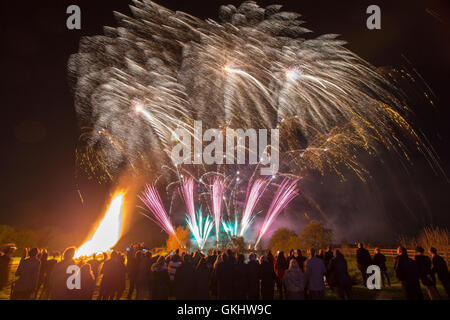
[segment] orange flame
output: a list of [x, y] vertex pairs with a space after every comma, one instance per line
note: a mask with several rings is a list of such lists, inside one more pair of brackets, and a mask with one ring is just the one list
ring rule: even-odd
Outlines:
[[75, 257], [91, 256], [95, 253], [100, 253], [108, 251], [119, 241], [122, 233], [122, 229], [123, 215], [122, 215], [124, 199], [124, 192], [116, 192], [106, 212], [104, 217], [99, 224], [96, 230], [90, 239], [80, 246], [76, 252]]

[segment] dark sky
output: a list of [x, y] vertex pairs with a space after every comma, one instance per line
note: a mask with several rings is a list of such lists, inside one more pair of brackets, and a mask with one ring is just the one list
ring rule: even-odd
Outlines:
[[[0, 15], [1, 59], [1, 148], [2, 152], [1, 165], [0, 224], [8, 224], [18, 227], [34, 228], [47, 224], [54, 225], [71, 232], [77, 229], [85, 230], [98, 218], [109, 191], [107, 186], [98, 184], [77, 173], [74, 152], [79, 132], [71, 91], [68, 85], [66, 64], [70, 55], [78, 50], [80, 36], [100, 34], [104, 25], [115, 26], [112, 10], [129, 14], [128, 0], [14, 1], [1, 1]], [[299, 12], [307, 22], [306, 26], [317, 34], [338, 33], [350, 43], [346, 46], [376, 66], [391, 66], [398, 67], [406, 63], [403, 54], [422, 76], [437, 97], [437, 109], [423, 104], [415, 110], [417, 117], [413, 119], [414, 124], [425, 132], [441, 158], [441, 165], [450, 173], [450, 154], [448, 140], [450, 136], [449, 121], [450, 30], [450, 2], [445, 0], [439, 1], [327, 1], [319, 0], [311, 1], [293, 0], [289, 1], [258, 1], [261, 6], [277, 3], [283, 4], [285, 9]], [[421, 177], [421, 182], [427, 191], [440, 224], [448, 225], [449, 201], [450, 188], [443, 178], [434, 176], [425, 168]], [[218, 19], [218, 5], [231, 3], [237, 5], [241, 1], [193, 1], [160, 1], [158, 3], [174, 10], [180, 10], [204, 18]], [[371, 4], [379, 4], [382, 11], [382, 30], [372, 31], [366, 28], [366, 7]], [[72, 4], [80, 5], [82, 14], [82, 30], [72, 31], [66, 29], [66, 7]], [[83, 196], [84, 204], [80, 200], [78, 188]], [[424, 162], [418, 161], [418, 166], [426, 166]]]

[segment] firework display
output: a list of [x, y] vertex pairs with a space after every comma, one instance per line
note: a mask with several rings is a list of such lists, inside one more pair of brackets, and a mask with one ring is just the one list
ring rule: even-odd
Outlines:
[[[246, 1], [238, 7], [231, 5], [220, 6], [220, 21], [202, 20], [182, 12], [174, 12], [151, 1], [135, 1], [131, 7], [132, 17], [115, 12], [120, 27], [105, 27], [103, 35], [82, 38], [79, 50], [69, 61], [69, 69], [74, 85], [76, 110], [82, 125], [81, 143], [77, 150], [77, 162], [100, 180], [113, 180], [126, 169], [138, 174], [144, 172], [156, 180], [163, 176], [169, 186], [177, 184], [186, 207], [186, 222], [198, 247], [203, 249], [214, 225], [216, 243], [220, 241], [220, 226], [230, 237], [244, 236], [255, 218], [256, 207], [266, 188], [278, 177], [283, 177], [268, 210], [262, 210], [265, 218], [256, 240], [256, 247], [282, 210], [299, 194], [297, 181], [309, 177], [335, 175], [343, 182], [350, 173], [364, 183], [371, 177], [366, 158], [378, 159], [386, 152], [393, 154], [406, 169], [411, 162], [410, 153], [419, 150], [432, 166], [440, 168], [433, 151], [407, 121], [410, 113], [404, 95], [376, 68], [344, 47], [345, 41], [339, 40], [337, 34], [325, 34], [313, 38], [298, 13], [281, 11], [281, 5], [272, 5], [262, 8], [252, 1]], [[185, 143], [177, 133], [181, 128], [194, 138], [194, 148], [198, 142], [195, 125], [200, 120], [208, 129], [217, 128], [223, 132], [233, 129], [279, 130], [279, 170], [270, 181], [258, 175], [257, 171], [264, 159], [273, 155], [274, 148], [255, 164], [202, 163], [202, 154], [187, 155], [196, 159], [174, 164], [171, 153], [176, 143], [183, 143], [190, 150], [192, 141]], [[155, 187], [148, 186], [140, 198], [153, 214], [154, 220], [167, 234], [175, 234], [174, 228]], [[204, 186], [210, 200], [205, 207], [206, 219], [199, 208], [196, 213], [194, 192], [197, 183]], [[243, 206], [238, 201], [246, 181], [247, 189]], [[223, 157], [234, 159], [237, 149]], [[210, 174], [215, 176], [207, 183]]]

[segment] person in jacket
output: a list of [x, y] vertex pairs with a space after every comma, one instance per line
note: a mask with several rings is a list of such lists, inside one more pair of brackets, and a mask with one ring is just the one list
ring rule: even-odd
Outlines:
[[[29, 252], [25, 248], [22, 258], [16, 271], [14, 275], [19, 277], [14, 284], [14, 288], [13, 292], [11, 296], [11, 300], [34, 300], [35, 298], [39, 278], [41, 261], [38, 258], [38, 254], [39, 252], [37, 248], [32, 248]], [[27, 259], [27, 255], [29, 256]]]
[[117, 283], [119, 271], [118, 252], [113, 251], [108, 259], [104, 262], [99, 274], [103, 275], [100, 286], [98, 300], [113, 300], [115, 292], [117, 287]]
[[201, 258], [196, 267], [195, 272], [195, 279], [194, 283], [195, 287], [195, 296], [197, 300], [209, 300], [209, 289], [211, 277], [211, 270], [208, 266], [207, 260], [205, 258]]
[[315, 254], [315, 249], [311, 248], [309, 251], [309, 258], [305, 264], [305, 274], [308, 288], [309, 296], [310, 300], [320, 300], [324, 299], [325, 290], [324, 281], [324, 277], [327, 271], [324, 263], [322, 259], [318, 258]]
[[384, 254], [382, 254], [380, 249], [376, 247], [375, 252], [375, 253], [372, 259], [374, 265], [377, 265], [380, 269], [381, 274], [382, 286], [385, 287], [385, 280], [386, 278], [389, 287], [391, 287], [390, 279], [388, 274], [387, 271], [386, 262], [386, 258]]
[[446, 262], [442, 257], [438, 255], [437, 249], [433, 247], [432, 246], [429, 250], [429, 251], [432, 257], [431, 259], [432, 261], [432, 272], [433, 274], [437, 274], [438, 278], [441, 282], [444, 287], [445, 290], [448, 298], [450, 299], [450, 276]]
[[233, 280], [232, 282], [233, 274], [233, 267], [230, 261], [230, 257], [224, 252], [221, 259], [222, 261], [217, 263], [214, 273], [215, 283], [217, 287], [217, 296], [219, 300], [228, 300], [232, 298], [232, 288]]
[[427, 289], [427, 291], [431, 300], [440, 300], [440, 295], [436, 288], [436, 280], [434, 276], [431, 271], [431, 267], [432, 263], [430, 258], [424, 254], [424, 250], [422, 246], [418, 246], [415, 250], [416, 253], [414, 257], [414, 260], [418, 268], [419, 276], [422, 283]]
[[273, 265], [269, 260], [268, 254], [267, 256], [262, 256], [261, 258], [259, 272], [260, 270], [259, 276], [261, 283], [261, 294], [262, 300], [274, 300], [274, 288], [275, 284], [276, 276]]
[[249, 260], [247, 263], [247, 275], [248, 279], [247, 298], [249, 300], [259, 300], [260, 292], [260, 287], [259, 270], [260, 266], [257, 260], [256, 261], [256, 256], [254, 253], [250, 253], [249, 256]]
[[41, 300], [46, 300], [49, 298], [50, 292], [50, 276], [53, 270], [53, 269], [58, 262], [56, 258], [61, 254], [58, 252], [53, 252], [52, 255], [52, 259], [45, 259], [45, 263], [41, 263], [41, 270], [44, 269], [42, 272], [43, 274], [43, 284], [41, 292], [39, 298]]
[[335, 251], [334, 258], [331, 259], [328, 266], [328, 280], [330, 285], [334, 290], [338, 299], [341, 300], [350, 300], [352, 295], [352, 281], [348, 273], [348, 268], [347, 263], [343, 255], [338, 248]]
[[151, 266], [152, 276], [152, 299], [157, 300], [167, 300], [169, 296], [169, 288], [170, 280], [167, 266], [165, 264], [165, 258], [161, 255], [156, 262]]
[[136, 288], [136, 300], [147, 300], [150, 296], [149, 284], [154, 277], [151, 271], [152, 263], [153, 262], [152, 257], [149, 257], [144, 249], [138, 251], [137, 254], [138, 259], [137, 260]]
[[95, 288], [95, 283], [96, 285], [95, 278], [94, 274], [91, 268], [91, 264], [86, 263], [81, 266], [80, 271], [80, 289], [74, 289], [73, 294], [73, 298], [77, 300], [92, 300]]
[[2, 248], [2, 252], [0, 252], [0, 291], [5, 287], [7, 286], [9, 277], [11, 260], [11, 256], [16, 249], [15, 245], [13, 244], [9, 244]]
[[181, 258], [179, 255], [172, 255], [168, 264], [168, 269], [170, 281], [170, 296], [175, 296], [175, 286], [174, 282], [177, 269], [181, 266], [182, 263]]
[[222, 254], [217, 253], [215, 262], [213, 263], [212, 270], [210, 285], [210, 291], [213, 297], [214, 296], [217, 300], [218, 298], [218, 292], [217, 273], [217, 268], [220, 263], [222, 263], [223, 259], [222, 258]]
[[247, 266], [244, 262], [244, 255], [240, 254], [236, 254], [236, 264], [233, 265], [233, 275], [232, 282], [233, 280], [232, 293], [232, 298], [235, 300], [244, 300], [247, 298], [248, 282], [248, 270]]
[[325, 251], [324, 256], [324, 260], [325, 266], [328, 266], [329, 263], [334, 256], [334, 254], [333, 250], [331, 246], [330, 245], [327, 249], [327, 251]]
[[306, 281], [304, 275], [302, 271], [299, 267], [297, 262], [295, 259], [291, 259], [290, 261], [288, 270], [285, 273], [283, 279], [283, 285], [286, 292], [286, 296], [287, 300], [304, 300], [304, 290]]
[[318, 258], [324, 261], [325, 264], [324, 257], [324, 253], [323, 249], [320, 249], [317, 255], [317, 259]]
[[305, 272], [304, 267], [305, 262], [307, 259], [306, 257], [302, 255], [302, 253], [301, 249], [297, 249], [295, 255], [296, 255], [295, 257], [297, 261], [298, 265], [303, 272]]
[[116, 300], [120, 300], [122, 296], [126, 286], [126, 274], [127, 272], [125, 264], [125, 257], [122, 253], [118, 253], [116, 257], [116, 277], [114, 283], [113, 299]]
[[76, 265], [76, 264], [73, 258], [75, 254], [75, 247], [70, 247], [65, 249], [62, 255], [62, 260], [55, 265], [50, 275], [50, 298], [53, 300], [70, 300], [74, 298], [74, 291], [68, 289], [67, 284], [67, 279], [71, 275], [67, 273], [67, 268], [72, 265]]
[[277, 256], [274, 267], [275, 267], [276, 278], [276, 282], [278, 293], [279, 291], [280, 300], [283, 300], [283, 277], [285, 272], [288, 268], [288, 265], [284, 255], [284, 251], [279, 251], [277, 255]]
[[358, 243], [358, 248], [356, 252], [356, 257], [358, 269], [360, 270], [362, 277], [363, 282], [363, 286], [367, 286], [367, 280], [368, 276], [367, 273], [367, 269], [372, 263], [370, 254], [368, 250], [364, 248], [363, 244], [362, 243]]
[[408, 300], [423, 300], [423, 295], [420, 287], [419, 278], [419, 273], [418, 268], [416, 264], [413, 260], [408, 257], [407, 251], [404, 247], [400, 247], [396, 250], [398, 255], [396, 258], [394, 268], [395, 274], [398, 279], [401, 282], [405, 297]]
[[138, 259], [136, 255], [138, 250], [136, 246], [133, 245], [128, 248], [127, 249], [127, 263], [126, 265], [129, 282], [129, 288], [127, 296], [127, 300], [131, 300], [133, 296], [133, 294], [136, 288], [136, 283], [138, 264]]
[[177, 270], [175, 274], [174, 280], [175, 296], [177, 300], [186, 300], [195, 298], [195, 267], [193, 263], [193, 259], [189, 253], [183, 256], [183, 261], [181, 265]]

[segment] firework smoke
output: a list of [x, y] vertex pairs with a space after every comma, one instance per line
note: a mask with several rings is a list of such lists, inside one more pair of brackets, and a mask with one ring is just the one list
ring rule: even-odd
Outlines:
[[93, 174], [113, 179], [124, 167], [159, 172], [163, 164], [170, 163], [168, 154], [173, 145], [172, 134], [175, 129], [183, 128], [191, 132], [193, 120], [200, 120], [212, 128], [279, 128], [281, 132], [280, 157], [283, 161], [279, 168], [286, 174], [305, 176], [311, 171], [318, 171], [323, 174], [336, 173], [344, 179], [344, 170], [350, 170], [364, 181], [370, 174], [355, 156], [361, 151], [377, 156], [381, 146], [397, 154], [402, 161], [409, 163], [408, 152], [417, 148], [434, 161], [434, 155], [409, 125], [405, 118], [409, 112], [397, 90], [372, 66], [344, 47], [345, 42], [337, 39], [338, 35], [329, 33], [312, 39], [298, 13], [280, 11], [282, 6], [274, 5], [262, 8], [252, 1], [246, 1], [237, 8], [232, 5], [221, 6], [219, 13], [221, 21], [201, 20], [185, 13], [172, 11], [147, 0], [133, 1], [131, 18], [116, 12], [119, 28], [105, 27], [105, 35], [82, 38], [78, 53], [73, 55], [69, 62], [69, 70], [74, 82], [75, 104], [83, 129], [76, 159]]

